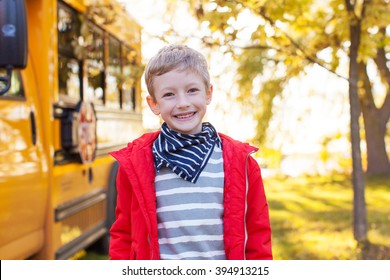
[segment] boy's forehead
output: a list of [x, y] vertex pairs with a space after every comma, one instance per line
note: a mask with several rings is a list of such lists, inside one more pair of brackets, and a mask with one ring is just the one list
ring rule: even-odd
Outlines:
[[159, 89], [160, 90], [177, 87], [186, 86], [200, 86], [204, 85], [207, 89], [207, 84], [204, 80], [202, 76], [194, 70], [186, 69], [174, 69], [163, 74], [156, 76], [153, 80], [153, 86], [155, 90]]
[[157, 77], [167, 75], [171, 75], [184, 74], [185, 76], [189, 76], [193, 75], [198, 77], [201, 78], [201, 75], [194, 69], [190, 67], [187, 67], [179, 66], [164, 72], [159, 75], [157, 75]]
[[176, 82], [181, 82], [180, 78], [181, 79], [183, 79], [198, 80], [203, 81], [202, 77], [200, 74], [193, 70], [189, 69], [173, 69], [171, 70], [166, 72], [162, 74], [155, 77], [154, 81], [157, 81], [162, 82], [168, 80], [172, 80]]

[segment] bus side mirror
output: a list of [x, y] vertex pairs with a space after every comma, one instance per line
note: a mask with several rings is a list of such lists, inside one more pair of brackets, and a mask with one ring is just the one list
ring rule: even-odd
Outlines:
[[27, 21], [25, 0], [0, 0], [0, 68], [6, 68], [6, 76], [0, 76], [0, 85], [4, 83], [4, 88], [0, 87], [0, 95], [5, 93], [10, 88], [12, 68], [17, 68], [21, 69], [26, 67], [27, 61], [28, 46], [27, 45]]

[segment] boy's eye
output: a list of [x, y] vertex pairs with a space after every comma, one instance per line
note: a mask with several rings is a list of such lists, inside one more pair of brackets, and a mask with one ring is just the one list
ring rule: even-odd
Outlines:
[[172, 92], [170, 92], [163, 94], [163, 97], [170, 97], [174, 95]]
[[197, 88], [192, 88], [187, 92], [192, 93], [194, 93], [199, 91], [199, 89]]

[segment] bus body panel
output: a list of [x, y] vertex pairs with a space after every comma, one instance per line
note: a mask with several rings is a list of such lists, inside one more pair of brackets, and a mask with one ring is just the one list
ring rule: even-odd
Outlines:
[[9, 255], [16, 259], [28, 257], [31, 253], [43, 246], [45, 215], [47, 210], [48, 192], [48, 167], [43, 148], [41, 118], [34, 75], [32, 68], [28, 66], [21, 74], [20, 86], [24, 88], [24, 96], [19, 99], [4, 99], [0, 101], [0, 186], [0, 239], [0, 260]]
[[[88, 66], [84, 58], [80, 61], [80, 97], [68, 103], [69, 99], [59, 93], [59, 67], [58, 10], [60, 6], [81, 15], [88, 10], [83, 0], [26, 0], [28, 27], [28, 61], [26, 69], [20, 71], [25, 93], [24, 99], [9, 98], [0, 96], [0, 259], [67, 259], [107, 234], [107, 196], [109, 185], [109, 179], [112, 174], [114, 159], [107, 153], [122, 147], [145, 131], [142, 126], [141, 108], [140, 77], [133, 78], [127, 83], [133, 92], [132, 102], [127, 105], [122, 104], [116, 109], [108, 108], [103, 104], [95, 104], [97, 148], [95, 159], [91, 162], [81, 162], [63, 149], [64, 123], [60, 112], [70, 110], [75, 116], [79, 114], [76, 109], [78, 102], [86, 98], [85, 93], [88, 89], [87, 78]], [[133, 65], [141, 65], [140, 32], [141, 28], [121, 10], [117, 15], [121, 20], [111, 26], [100, 26], [104, 32], [105, 52], [104, 60], [108, 62], [107, 40], [110, 35], [121, 43], [121, 49], [132, 50], [137, 54]], [[125, 24], [128, 28], [124, 34], [113, 34], [119, 30], [125, 30], [115, 25]], [[104, 75], [108, 75], [108, 68], [106, 64]], [[37, 134], [35, 143], [32, 133]], [[126, 98], [120, 97], [120, 103]], [[34, 122], [35, 129], [31, 129]]]

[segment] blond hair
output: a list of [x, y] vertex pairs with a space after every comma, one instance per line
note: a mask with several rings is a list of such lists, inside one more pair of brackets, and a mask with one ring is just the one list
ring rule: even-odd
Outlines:
[[204, 81], [207, 90], [210, 86], [210, 76], [208, 70], [207, 62], [205, 58], [202, 54], [195, 50], [185, 45], [171, 45], [161, 48], [158, 53], [153, 57], [151, 59], [147, 65], [145, 71], [145, 80], [148, 91], [151, 97], [154, 99], [154, 95], [153, 82], [155, 76], [159, 76], [176, 69], [183, 70], [189, 70], [201, 76]]

